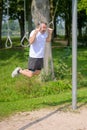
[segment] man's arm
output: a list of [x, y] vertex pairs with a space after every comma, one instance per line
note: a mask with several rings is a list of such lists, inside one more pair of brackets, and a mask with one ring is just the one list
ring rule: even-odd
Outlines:
[[35, 29], [33, 35], [29, 37], [29, 43], [32, 44], [33, 44], [36, 38], [36, 36], [39, 31], [39, 29]]
[[53, 29], [49, 28], [48, 29], [48, 36], [46, 40], [46, 42], [50, 42], [52, 38]]

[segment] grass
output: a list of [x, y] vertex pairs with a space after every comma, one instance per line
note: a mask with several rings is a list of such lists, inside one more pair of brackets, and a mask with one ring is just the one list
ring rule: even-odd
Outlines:
[[[0, 119], [4, 119], [6, 117], [21, 111], [21, 112], [28, 111], [36, 110], [37, 108], [37, 110], [41, 108], [55, 107], [55, 106], [59, 107], [63, 105], [64, 107], [64, 105], [68, 105], [71, 106], [72, 104], [71, 105], [72, 100], [72, 96], [71, 91], [67, 91], [69, 92], [62, 92], [59, 94], [46, 96], [37, 98], [28, 99], [28, 98], [20, 100], [17, 100], [13, 102], [14, 101], [10, 102], [0, 102]], [[78, 96], [77, 100], [78, 102], [77, 106], [79, 107], [86, 104], [87, 102], [87, 88], [82, 88], [84, 89], [79, 89], [78, 92]]]
[[[39, 77], [34, 77], [30, 79], [21, 75], [15, 78], [11, 78], [11, 73], [15, 67], [19, 66], [23, 68], [27, 68], [27, 64], [28, 58], [29, 48], [26, 48], [14, 47], [10, 49], [1, 49], [0, 52], [0, 119], [1, 119], [17, 112], [22, 111], [28, 111], [41, 108], [46, 107], [56, 106], [68, 103], [71, 104], [72, 95], [71, 92], [71, 81], [72, 75], [71, 71], [72, 63], [72, 58], [71, 49], [63, 48], [53, 48], [53, 56], [54, 68], [56, 77], [56, 81], [41, 82], [39, 79]], [[81, 103], [86, 103], [87, 101], [86, 90], [87, 92], [87, 74], [86, 70], [87, 66], [86, 62], [87, 58], [87, 49], [85, 48], [79, 48], [78, 51], [78, 98], [78, 102]]]
[[[0, 105], [0, 114], [2, 117], [6, 116], [10, 116], [8, 115], [13, 114], [20, 111], [29, 111], [42, 108], [45, 107], [55, 106], [61, 104], [65, 103], [65, 101], [66, 103], [68, 99], [69, 103], [71, 99], [70, 98], [70, 94], [68, 93], [65, 94], [64, 99], [60, 97], [64, 96], [63, 95], [63, 93], [62, 93], [58, 95], [53, 95], [47, 96], [36, 98], [29, 99], [27, 98], [22, 100], [18, 100], [13, 102], [1, 102]], [[68, 97], [69, 95], [69, 99]]]

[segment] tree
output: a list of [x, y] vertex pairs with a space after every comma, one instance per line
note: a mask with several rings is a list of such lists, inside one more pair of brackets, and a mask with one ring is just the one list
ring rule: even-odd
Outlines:
[[67, 39], [68, 43], [67, 41], [67, 45], [70, 45], [71, 29], [71, 25], [72, 17], [72, 12], [71, 14], [72, 10], [71, 11], [72, 7], [72, 1], [70, 0], [65, 1], [63, 0], [59, 0], [59, 16], [63, 18], [65, 21], [65, 39]]
[[27, 7], [27, 14], [28, 18], [27, 16], [28, 22], [28, 26], [29, 34], [33, 28], [32, 24], [32, 20], [31, 9], [31, 4], [32, 0], [28, 0]]
[[[20, 32], [21, 40], [24, 35], [25, 31], [25, 29], [24, 31], [25, 27], [25, 23], [24, 20], [25, 22], [24, 17], [24, 0], [18, 0], [12, 1], [14, 0], [9, 0], [9, 13], [10, 19], [8, 20], [13, 20], [18, 19], [20, 28]], [[29, 23], [27, 24], [31, 26], [29, 26], [29, 32], [31, 30], [32, 26], [31, 22], [32, 22], [30, 17], [29, 17], [31, 14], [31, 12], [29, 12], [31, 7], [31, 1], [33, 0], [26, 0], [26, 19]], [[4, 9], [4, 15], [8, 14], [7, 13], [7, 9], [5, 7]], [[5, 5], [5, 2], [4, 3]]]
[[87, 0], [79, 0], [78, 3], [78, 24], [79, 36], [81, 39], [82, 35], [82, 28], [85, 27], [86, 27], [86, 32], [85, 32], [87, 36]]
[[19, 0], [17, 3], [17, 7], [18, 5], [17, 10], [18, 18], [20, 26], [21, 32], [21, 38], [24, 36], [25, 30], [24, 31], [25, 27], [25, 21], [24, 14], [26, 9], [26, 18], [26, 19], [28, 22], [28, 28], [29, 34], [32, 29], [32, 24], [31, 11], [31, 4], [32, 0], [26, 0], [25, 5], [26, 3], [25, 7], [27, 8], [24, 10], [24, 0], [20, 1], [22, 0]]
[[2, 7], [3, 3], [3, 0], [0, 0], [0, 49], [2, 47], [1, 36], [2, 24], [2, 18], [3, 6]]
[[24, 27], [25, 26], [24, 23], [24, 10], [23, 6], [24, 8], [23, 3], [25, 2], [21, 1], [18, 1], [17, 4], [17, 17], [19, 22], [20, 28], [21, 40], [22, 38], [23, 37], [25, 32]]
[[5, 0], [2, 1], [4, 1], [3, 8], [4, 6], [3, 11], [4, 9], [3, 13], [6, 17], [7, 13], [7, 8], [9, 8], [9, 15], [8, 13], [9, 17], [9, 20], [13, 20], [18, 19], [20, 27], [20, 31], [21, 37], [22, 38], [24, 34], [24, 10], [23, 6], [24, 8], [23, 4], [23, 0], [18, 0], [12, 1], [14, 0], [8, 0], [8, 4]]
[[50, 0], [50, 17], [52, 22], [53, 20], [54, 27], [54, 31], [53, 38], [56, 37], [56, 25], [58, 14], [59, 0]]
[[87, 13], [87, 0], [79, 0], [78, 7], [78, 9], [79, 11], [84, 10], [86, 11], [86, 15]]
[[[71, 31], [71, 27], [72, 13], [71, 14], [72, 10], [71, 12], [72, 6], [72, 1], [70, 0], [65, 1], [63, 0], [50, 0], [51, 7], [51, 11], [54, 12], [55, 14], [55, 9], [57, 5], [57, 7], [55, 17], [54, 22], [55, 20], [54, 24], [55, 23], [54, 25], [56, 25], [56, 20], [58, 16], [62, 17], [65, 22], [65, 39], [67, 39], [68, 43], [67, 41], [67, 45], [70, 45]], [[52, 6], [51, 2], [52, 4], [53, 2], [53, 7]], [[53, 11], [52, 10], [53, 8]]]
[[87, 21], [87, 16], [85, 10], [82, 10], [78, 12], [78, 29], [79, 35], [78, 35], [81, 39], [82, 35], [82, 28], [85, 27], [86, 27]]
[[[32, 16], [35, 26], [37, 25], [39, 21], [44, 21], [48, 23], [49, 23], [50, 17], [49, 2], [49, 0], [43, 0], [45, 1], [41, 0], [32, 0], [31, 10], [32, 14]], [[49, 43], [47, 43], [45, 48], [45, 52], [44, 65], [44, 70], [46, 75], [49, 75], [49, 72], [51, 74], [51, 78], [54, 78], [54, 74], [53, 67], [52, 57], [51, 44]]]

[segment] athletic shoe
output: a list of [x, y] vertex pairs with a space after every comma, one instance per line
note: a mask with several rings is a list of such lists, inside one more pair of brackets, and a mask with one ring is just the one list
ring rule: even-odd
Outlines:
[[13, 78], [18, 75], [19, 75], [19, 70], [22, 68], [18, 67], [16, 68], [15, 69], [12, 73], [12, 78]]

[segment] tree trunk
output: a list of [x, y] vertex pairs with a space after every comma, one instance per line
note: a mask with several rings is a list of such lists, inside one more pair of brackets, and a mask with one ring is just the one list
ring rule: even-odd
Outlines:
[[22, 10], [21, 13], [18, 14], [19, 18], [18, 17], [20, 28], [20, 38], [21, 36], [20, 41], [23, 37], [25, 32], [24, 27], [24, 12]]
[[0, 3], [0, 49], [2, 46], [1, 37], [2, 25], [2, 18], [3, 6], [2, 8], [3, 4], [3, 1], [1, 0]]
[[65, 14], [65, 39], [67, 39], [67, 46], [70, 46], [71, 34], [71, 13], [68, 12], [68, 14]]
[[27, 6], [27, 12], [26, 10], [27, 14], [26, 13], [27, 17], [28, 25], [28, 31], [30, 35], [30, 31], [31, 32], [33, 28], [32, 24], [32, 20], [31, 9], [31, 0], [29, 0], [25, 3], [27, 3], [26, 8]]
[[57, 31], [56, 28], [56, 17], [54, 20], [54, 37], [56, 37], [57, 36], [56, 31]]
[[79, 33], [79, 37], [82, 38], [82, 28], [80, 28], [78, 29]]
[[32, 20], [31, 11], [29, 11], [28, 18], [28, 25], [29, 35], [31, 31], [33, 29], [32, 24]]
[[[43, 0], [45, 1], [41, 0], [32, 0], [31, 10], [32, 14], [32, 16], [35, 26], [36, 26], [39, 21], [44, 21], [48, 23], [49, 23], [50, 17], [49, 2], [49, 0]], [[46, 75], [49, 75], [49, 72], [51, 74], [51, 78], [55, 78], [54, 77], [53, 65], [52, 58], [51, 43], [46, 43], [45, 50], [44, 65], [44, 71]]]
[[71, 16], [72, 18], [71, 14], [71, 10], [70, 3], [69, 1], [68, 10], [69, 10], [68, 13], [69, 11], [68, 16], [68, 41], [67, 46], [70, 46], [71, 38]]
[[48, 18], [50, 18], [49, 13], [49, 0], [43, 0], [45, 1], [41, 0], [32, 0], [31, 10], [32, 14], [32, 16], [35, 26], [37, 25], [39, 21], [42, 21], [49, 22], [50, 19]]
[[66, 23], [68, 23], [67, 20], [66, 15], [65, 18], [65, 39], [69, 38], [68, 37], [68, 24]]
[[53, 18], [55, 14], [53, 13], [55, 13], [54, 9], [55, 11], [53, 4], [53, 0], [50, 0], [50, 14], [51, 20], [49, 21], [54, 20], [53, 23], [54, 21], [54, 30], [52, 40], [52, 42], [55, 36], [56, 38], [56, 23], [55, 25], [56, 21], [56, 18], [53, 19]]
[[67, 39], [67, 46], [70, 46], [71, 34], [71, 24], [68, 22], [66, 22], [65, 31], [66, 32], [65, 35], [65, 39]]

